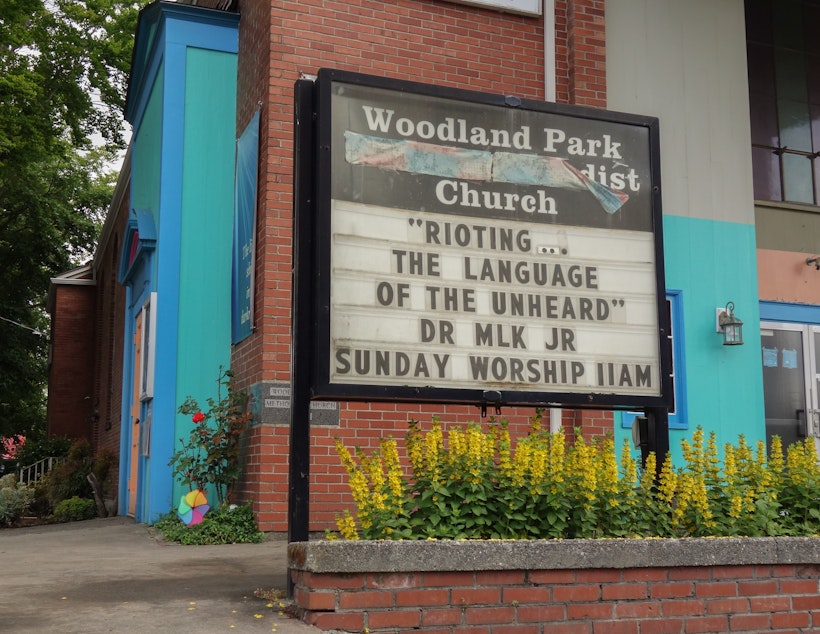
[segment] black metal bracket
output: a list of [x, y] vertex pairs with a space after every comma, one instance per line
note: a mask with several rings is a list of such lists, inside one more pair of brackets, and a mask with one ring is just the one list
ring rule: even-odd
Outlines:
[[481, 413], [481, 417], [484, 418], [487, 416], [487, 410], [488, 406], [493, 406], [496, 415], [501, 415], [501, 407], [502, 395], [500, 391], [494, 390], [485, 390], [482, 395], [482, 400], [479, 405]]

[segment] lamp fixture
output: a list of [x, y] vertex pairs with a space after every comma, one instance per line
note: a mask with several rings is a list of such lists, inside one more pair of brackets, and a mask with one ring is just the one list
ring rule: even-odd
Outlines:
[[717, 308], [717, 332], [722, 332], [723, 336], [723, 345], [743, 345], [742, 328], [743, 322], [735, 316], [734, 312], [735, 304], [730, 300], [726, 305], [725, 309]]

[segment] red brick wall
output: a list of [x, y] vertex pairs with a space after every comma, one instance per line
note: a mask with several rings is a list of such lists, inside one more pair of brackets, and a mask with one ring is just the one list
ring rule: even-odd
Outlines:
[[588, 0], [567, 3], [567, 86], [569, 103], [602, 108], [606, 108], [606, 52], [605, 47], [604, 0]]
[[112, 229], [106, 242], [99, 244], [94, 263], [97, 288], [95, 313], [97, 333], [95, 349], [95, 367], [92, 421], [92, 443], [95, 455], [101, 451], [108, 451], [119, 454], [120, 445], [122, 401], [124, 325], [126, 290], [118, 281], [119, 264], [123, 237], [129, 213], [130, 192], [126, 189], [119, 208], [115, 212]]
[[[263, 2], [242, 3], [239, 33], [239, 64], [237, 82], [237, 136], [242, 132], [257, 109], [261, 109], [259, 138], [260, 150], [257, 197], [255, 296], [256, 300], [254, 308], [256, 333], [233, 348], [231, 363], [239, 388], [246, 388], [263, 379], [263, 358], [272, 359], [276, 356], [262, 330], [266, 322], [260, 318], [261, 312], [270, 308], [270, 301], [266, 299], [267, 272], [275, 270], [277, 260], [280, 265], [290, 259], [283, 256], [275, 257], [280, 247], [290, 249], [290, 234], [280, 239], [278, 245], [268, 238], [267, 215], [269, 208], [276, 217], [288, 212], [288, 202], [278, 202], [274, 195], [269, 201], [269, 194], [279, 178], [274, 167], [267, 164], [270, 147], [286, 140], [280, 133], [271, 138], [270, 132], [271, 122], [268, 92], [280, 74], [279, 70], [269, 71], [271, 59], [269, 51], [275, 48], [279, 33], [272, 33], [270, 6]], [[292, 115], [279, 112], [273, 124], [281, 128]], [[290, 306], [289, 285], [282, 284], [280, 295], [286, 291], [285, 304]], [[289, 365], [289, 351], [285, 349], [282, 364]], [[286, 135], [293, 136], [289, 130]]]
[[295, 604], [305, 622], [325, 630], [342, 630], [352, 632], [415, 631], [439, 634], [455, 632], [490, 634], [628, 634], [716, 632], [817, 631], [820, 627], [820, 595], [818, 591], [819, 566], [799, 565], [748, 565], [707, 567], [505, 571], [318, 574], [304, 571], [293, 572]]
[[92, 285], [82, 285], [65, 283], [55, 285], [51, 330], [51, 360], [49, 368], [49, 390], [47, 410], [47, 428], [49, 436], [67, 436], [74, 439], [84, 438], [91, 440], [94, 346], [94, 309], [96, 288]]
[[[544, 99], [544, 35], [542, 19], [512, 15], [435, 0], [300, 0], [294, 1], [240, 3], [237, 131], [241, 131], [257, 107], [261, 107], [260, 156], [256, 237], [255, 333], [233, 349], [232, 364], [239, 386], [247, 388], [262, 381], [289, 381], [291, 356], [292, 189], [293, 183], [293, 85], [302, 73], [315, 74], [319, 68], [328, 67], [533, 99]], [[432, 413], [439, 413], [444, 422], [463, 422], [479, 418], [476, 408], [378, 404], [342, 404], [340, 427], [313, 427], [311, 450], [311, 531], [332, 527], [335, 515], [350, 504], [346, 481], [332, 447], [334, 436], [342, 437], [348, 445], [373, 448], [383, 436], [403, 437], [410, 417], [429, 423]], [[605, 105], [604, 0], [556, 0], [557, 101], [601, 107]], [[245, 475], [237, 496], [252, 501], [262, 530], [287, 530], [288, 427], [284, 425], [255, 426], [247, 438]], [[565, 414], [567, 427], [592, 423], [594, 433], [612, 429], [611, 414]], [[531, 411], [503, 410], [515, 433], [524, 433]]]

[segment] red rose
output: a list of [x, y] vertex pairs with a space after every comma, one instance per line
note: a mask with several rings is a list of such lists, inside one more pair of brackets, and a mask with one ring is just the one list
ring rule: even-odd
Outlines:
[[196, 412], [192, 417], [192, 421], [195, 423], [199, 423], [205, 419], [205, 415], [201, 412]]

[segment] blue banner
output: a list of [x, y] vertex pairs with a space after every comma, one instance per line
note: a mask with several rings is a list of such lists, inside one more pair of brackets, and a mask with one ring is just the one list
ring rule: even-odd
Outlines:
[[232, 330], [232, 343], [236, 344], [248, 337], [252, 333], [254, 318], [253, 312], [254, 286], [255, 237], [259, 131], [260, 112], [257, 111], [237, 141], [233, 235], [231, 318]]

